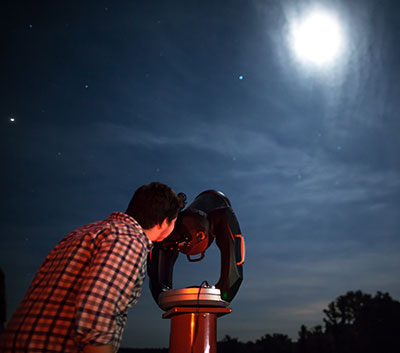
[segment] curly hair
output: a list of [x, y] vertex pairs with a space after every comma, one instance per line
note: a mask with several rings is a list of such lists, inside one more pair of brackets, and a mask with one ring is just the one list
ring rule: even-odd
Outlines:
[[169, 224], [174, 218], [176, 218], [179, 212], [184, 206], [184, 200], [178, 195], [167, 185], [157, 182], [153, 182], [142, 186], [136, 190], [131, 200], [125, 213], [131, 216], [140, 224], [143, 229], [150, 229], [156, 225], [161, 224], [166, 218]]

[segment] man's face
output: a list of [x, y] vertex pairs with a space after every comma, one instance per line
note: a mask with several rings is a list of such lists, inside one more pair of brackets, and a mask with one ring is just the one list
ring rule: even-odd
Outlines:
[[165, 219], [161, 226], [160, 231], [160, 233], [156, 241], [161, 241], [163, 240], [171, 234], [174, 228], [175, 224], [177, 218], [174, 218], [168, 225], [168, 223], [167, 219]]

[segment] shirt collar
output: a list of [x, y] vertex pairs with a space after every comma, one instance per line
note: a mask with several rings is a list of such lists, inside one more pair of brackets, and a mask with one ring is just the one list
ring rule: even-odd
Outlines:
[[137, 221], [132, 217], [124, 213], [120, 212], [113, 212], [109, 217], [110, 220], [116, 220], [130, 224], [136, 227], [140, 232], [143, 236], [143, 239], [147, 248], [150, 250], [152, 249], [154, 245], [153, 245], [152, 241], [148, 238], [143, 229]]

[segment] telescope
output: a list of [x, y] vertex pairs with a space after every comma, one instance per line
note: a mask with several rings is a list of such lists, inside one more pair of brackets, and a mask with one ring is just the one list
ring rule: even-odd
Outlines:
[[[155, 243], [148, 259], [148, 272], [151, 293], [158, 306], [165, 311], [164, 318], [171, 318], [170, 353], [188, 352], [189, 347], [191, 352], [216, 352], [216, 317], [232, 312], [229, 305], [237, 293], [243, 280], [243, 266], [245, 258], [245, 245], [238, 221], [229, 200], [222, 192], [214, 190], [206, 190], [198, 195], [191, 204], [179, 212], [173, 232], [161, 242]], [[214, 240], [219, 249], [221, 262], [219, 279], [215, 285], [193, 286], [177, 289], [173, 288], [173, 272], [175, 263], [180, 253], [186, 255], [188, 262], [202, 261], [205, 257], [205, 253]], [[197, 344], [194, 342], [196, 338], [192, 330], [194, 326], [204, 328], [199, 331], [201, 338]], [[202, 318], [211, 318], [209, 322], [199, 323], [199, 312], [203, 313]], [[178, 195], [186, 200], [186, 196], [182, 193]], [[185, 320], [183, 313], [188, 314]], [[196, 313], [196, 323], [193, 318]]]

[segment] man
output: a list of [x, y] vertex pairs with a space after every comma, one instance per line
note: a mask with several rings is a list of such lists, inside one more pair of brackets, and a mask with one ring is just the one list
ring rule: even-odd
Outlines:
[[152, 183], [141, 187], [135, 192], [125, 213], [112, 213], [108, 219], [83, 226], [66, 236], [48, 255], [38, 271], [22, 302], [10, 320], [0, 339], [0, 352], [61, 352], [110, 353], [118, 350], [127, 316], [127, 309], [136, 303], [139, 297], [146, 270], [146, 261], [153, 242], [161, 241], [172, 232], [179, 210], [184, 207], [184, 202], [169, 186], [159, 183]]

